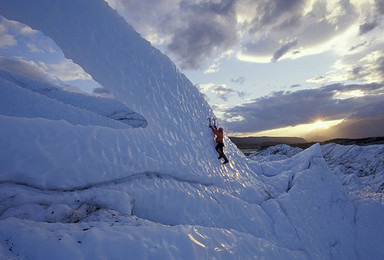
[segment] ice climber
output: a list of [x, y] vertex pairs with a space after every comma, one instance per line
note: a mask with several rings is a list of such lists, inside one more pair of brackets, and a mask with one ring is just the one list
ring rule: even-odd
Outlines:
[[225, 164], [229, 162], [225, 154], [224, 153], [223, 132], [223, 128], [219, 127], [221, 128], [217, 129], [215, 122], [213, 127], [211, 124], [210, 122], [209, 126], [212, 130], [212, 131], [215, 135], [215, 140], [217, 144], [215, 148], [219, 155], [218, 159], [224, 158], [224, 163], [222, 164]]

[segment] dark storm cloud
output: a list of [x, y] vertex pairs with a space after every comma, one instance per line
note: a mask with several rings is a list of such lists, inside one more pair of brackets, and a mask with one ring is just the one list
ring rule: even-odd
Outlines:
[[372, 30], [377, 27], [378, 23], [375, 21], [373, 22], [367, 22], [363, 24], [362, 23], [359, 27], [359, 34], [362, 35]]
[[[369, 95], [369, 96], [340, 99], [335, 98], [335, 94], [359, 90], [372, 94], [384, 91], [384, 86], [380, 84], [356, 85], [347, 85], [335, 84], [316, 89], [311, 89], [301, 90], [294, 92], [277, 92], [269, 96], [256, 99], [249, 103], [226, 110], [226, 125], [230, 131], [237, 132], [252, 132], [278, 128], [300, 124], [309, 123], [319, 118], [326, 120], [333, 120], [354, 116], [352, 117], [384, 116], [384, 95]], [[240, 116], [245, 120], [229, 122], [231, 118], [236, 118]]]

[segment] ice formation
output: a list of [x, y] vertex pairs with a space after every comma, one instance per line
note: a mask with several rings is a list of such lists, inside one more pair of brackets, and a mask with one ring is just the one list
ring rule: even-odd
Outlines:
[[[301, 259], [337, 259], [382, 258], [381, 235], [384, 229], [382, 201], [371, 197], [363, 199], [352, 197], [330, 170], [323, 157], [320, 145], [316, 145], [287, 159], [260, 163], [248, 161], [226, 137], [225, 142], [230, 163], [224, 166], [217, 159], [211, 131], [207, 126], [207, 118], [213, 114], [204, 98], [185, 76], [180, 73], [171, 61], [138, 35], [123, 19], [102, 0], [0, 0], [0, 14], [6, 18], [26, 24], [52, 38], [65, 55], [79, 65], [113, 95], [114, 99], [106, 100], [60, 91], [49, 85], [44, 86], [30, 78], [21, 79], [12, 72], [0, 73], [0, 151], [0, 256], [14, 258], [50, 258], [177, 259], [232, 258]], [[119, 121], [121, 114], [105, 113], [108, 111], [127, 111], [143, 120], [140, 128]]]

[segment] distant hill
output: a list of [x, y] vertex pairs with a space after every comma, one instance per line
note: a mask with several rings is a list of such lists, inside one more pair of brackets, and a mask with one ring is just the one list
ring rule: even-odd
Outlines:
[[264, 136], [262, 137], [229, 137], [234, 144], [240, 149], [242, 150], [251, 149], [261, 149], [266, 147], [275, 145], [280, 144], [286, 144], [290, 145], [307, 143], [307, 142], [304, 138], [292, 137], [268, 137]]
[[[380, 137], [356, 138], [354, 139], [352, 138], [340, 138], [332, 139], [325, 141], [319, 143], [322, 145], [330, 143], [334, 143], [342, 145], [356, 145], [363, 146], [379, 144], [384, 144], [384, 137], [382, 136]], [[306, 143], [296, 144], [291, 144], [291, 146], [299, 147], [303, 149], [305, 149], [309, 147], [315, 143], [316, 142], [310, 142]]]
[[343, 145], [362, 145], [360, 146], [369, 145], [380, 144], [384, 144], [384, 137], [370, 137], [368, 138], [351, 139], [343, 138], [332, 139], [321, 143], [321, 144], [334, 143], [340, 144]]

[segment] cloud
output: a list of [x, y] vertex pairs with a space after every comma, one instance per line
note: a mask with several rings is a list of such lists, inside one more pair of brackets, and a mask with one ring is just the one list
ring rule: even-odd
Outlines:
[[0, 15], [0, 48], [4, 48], [13, 47], [17, 45], [18, 43], [15, 36], [20, 36], [29, 37], [34, 35], [38, 32], [37, 31], [30, 28], [30, 27], [15, 21], [9, 20]]
[[[310, 89], [300, 90], [293, 92], [276, 92], [269, 96], [258, 98], [249, 103], [234, 107], [226, 110], [225, 115], [226, 125], [231, 132], [253, 132], [285, 127], [301, 124], [310, 123], [320, 118], [324, 120], [333, 120], [345, 118], [363, 118], [377, 116], [384, 116], [384, 84], [350, 85], [334, 84], [322, 87], [318, 89]], [[241, 118], [244, 120], [231, 120], [234, 118]], [[360, 93], [360, 95], [354, 95], [354, 93]]]
[[5, 19], [0, 16], [0, 48], [4, 48], [11, 47], [17, 45], [17, 41], [16, 40], [9, 32], [9, 25]]
[[197, 84], [196, 87], [201, 91], [199, 92], [206, 93], [210, 90], [210, 89], [214, 87], [216, 85], [213, 83], [208, 83], [206, 84]]
[[214, 90], [217, 96], [225, 101], [229, 100], [228, 99], [228, 95], [234, 92], [234, 90], [224, 85], [220, 86], [216, 86]]
[[323, 133], [328, 139], [333, 138], [362, 138], [384, 136], [384, 116], [379, 116], [377, 117], [371, 117], [360, 119], [350, 118], [352, 119], [345, 120], [341, 123], [327, 130]]
[[38, 63], [39, 67], [45, 71], [45, 73], [50, 75], [62, 81], [84, 80], [88, 80], [92, 77], [84, 71], [83, 68], [76, 64], [72, 62], [72, 60], [65, 59], [56, 64], [49, 64], [42, 62]]
[[285, 54], [291, 49], [297, 45], [298, 41], [297, 38], [296, 40], [286, 43], [279, 48], [273, 55], [272, 59], [271, 60], [272, 62], [276, 62]]
[[125, 19], [145, 37], [154, 41], [153, 43], [162, 45], [169, 54], [175, 58], [182, 68], [191, 69], [200, 68], [208, 59], [212, 54], [219, 55], [226, 51], [237, 42], [237, 24], [234, 5], [236, 1], [232, 0], [214, 1], [194, 1], [172, 0], [150, 1], [108, 0], [109, 4], [125, 17]]
[[223, 60], [228, 59], [232, 56], [233, 52], [233, 50], [229, 50], [221, 54], [218, 58], [214, 59], [214, 61], [212, 65], [210, 65], [208, 69], [204, 71], [204, 75], [205, 74], [215, 73], [219, 71], [220, 65]]
[[0, 48], [4, 48], [11, 47], [17, 45], [17, 41], [15, 39], [12, 35], [2, 33], [1, 30], [1, 26], [0, 29]]
[[239, 97], [243, 97], [247, 94], [245, 92], [237, 91], [230, 88], [225, 85], [221, 85], [219, 86], [215, 86], [214, 91], [217, 96], [218, 97], [225, 101], [228, 101], [229, 95], [233, 94], [237, 94]]
[[[356, 54], [347, 55], [337, 61], [334, 65], [332, 69], [325, 75], [314, 78], [306, 80], [311, 83], [332, 82], [340, 82], [353, 80], [358, 81], [365, 83], [384, 82], [384, 51], [380, 50], [373, 50], [372, 52], [368, 52], [369, 50], [365, 52], [361, 52], [356, 55]], [[384, 42], [382, 46], [384, 49]]]
[[39, 82], [49, 82], [59, 86], [65, 87], [63, 81], [84, 80], [89, 80], [92, 78], [87, 74], [86, 74], [82, 68], [69, 60], [64, 60], [57, 64], [48, 64], [41, 62], [28, 61], [20, 58], [16, 59], [11, 59], [5, 58], [0, 56], [0, 70], [1, 70], [24, 77], [33, 79]]
[[[119, 12], [136, 30], [171, 57], [184, 69], [198, 69], [204, 67], [209, 58], [218, 57], [223, 53], [232, 49], [240, 50], [236, 55], [240, 60], [258, 62], [276, 62], [281, 59], [302, 57], [333, 50], [341, 56], [354, 46], [359, 46], [359, 51], [363, 50], [368, 46], [372, 46], [372, 41], [364, 45], [358, 45], [365, 41], [359, 38], [381, 25], [383, 20], [378, 18], [383, 12], [384, 6], [381, 0], [370, 1], [364, 0], [354, 1], [290, 0], [224, 0], [220, 1], [208, 0], [167, 0], [149, 1], [127, 0], [107, 0], [109, 4]], [[205, 72], [212, 73], [217, 71], [220, 63], [214, 62]]]
[[378, 23], [375, 21], [371, 22], [366, 22], [360, 25], [359, 28], [359, 34], [362, 35], [372, 30], [378, 26]]
[[34, 81], [43, 82], [48, 82], [48, 74], [42, 69], [34, 62], [32, 61], [28, 61], [21, 59], [11, 59], [5, 58], [0, 56], [0, 70], [8, 73], [17, 75], [23, 77], [33, 79]]
[[[276, 0], [270, 0], [266, 1], [257, 1], [254, 7], [259, 11], [254, 13], [254, 17], [249, 17], [246, 24], [246, 29], [249, 33], [249, 40], [243, 41], [241, 53], [239, 56], [245, 60], [252, 61], [267, 62], [271, 61], [275, 62], [282, 57], [290, 58], [305, 56], [323, 52], [332, 49], [332, 46], [338, 42], [336, 39], [341, 37], [349, 31], [347, 30], [355, 25], [359, 18], [354, 5], [348, 1], [312, 1], [292, 0], [288, 1]], [[266, 56], [270, 59], [261, 58]]]
[[231, 79], [231, 82], [236, 83], [241, 85], [247, 80], [245, 78], [241, 76], [242, 77], [239, 77], [235, 79]]
[[384, 2], [381, 0], [375, 0], [375, 4], [376, 8], [380, 14], [384, 14]]

